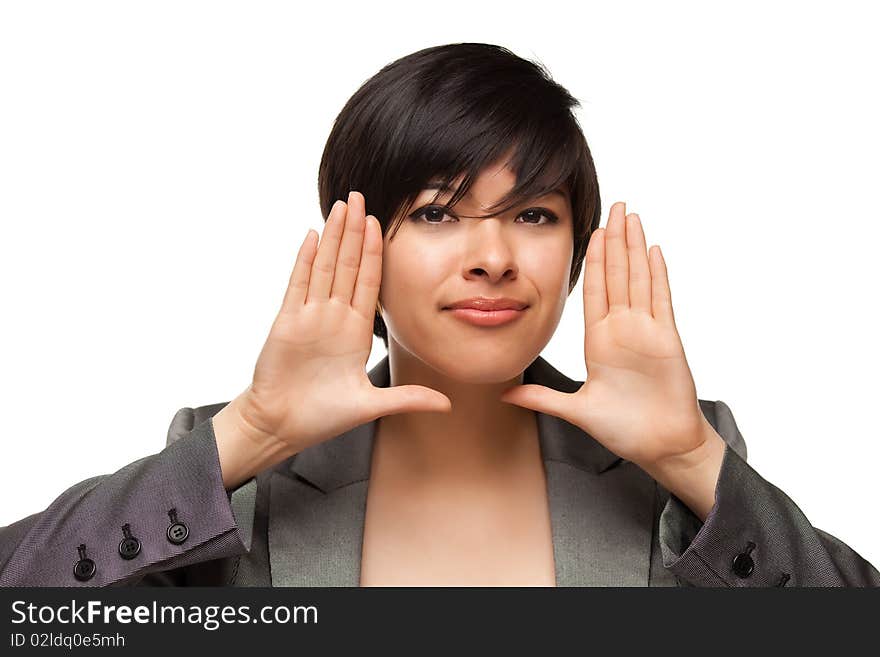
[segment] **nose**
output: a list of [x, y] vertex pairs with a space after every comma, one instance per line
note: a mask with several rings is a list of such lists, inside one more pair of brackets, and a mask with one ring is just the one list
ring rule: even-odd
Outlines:
[[514, 279], [517, 274], [518, 268], [516, 264], [514, 252], [502, 228], [503, 220], [496, 217], [487, 217], [475, 222], [473, 228], [468, 232], [463, 271], [464, 277], [470, 279], [487, 278], [490, 282], [495, 283], [505, 278]]

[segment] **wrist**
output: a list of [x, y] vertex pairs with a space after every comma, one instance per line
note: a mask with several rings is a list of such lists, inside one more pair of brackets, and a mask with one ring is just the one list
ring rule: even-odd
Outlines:
[[702, 428], [703, 439], [698, 447], [685, 454], [673, 456], [643, 468], [655, 480], [689, 507], [700, 520], [704, 522], [715, 503], [715, 493], [726, 446], [724, 439], [718, 434], [708, 421], [704, 420]]
[[255, 475], [293, 455], [295, 451], [290, 445], [282, 442], [274, 436], [259, 431], [245, 421], [242, 415], [238, 396], [212, 417], [212, 425], [216, 441], [224, 487], [228, 490], [234, 489]]

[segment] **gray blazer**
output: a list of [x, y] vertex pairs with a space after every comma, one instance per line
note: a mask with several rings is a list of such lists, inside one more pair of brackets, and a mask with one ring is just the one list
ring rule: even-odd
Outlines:
[[[274, 586], [358, 586], [367, 493], [375, 422], [366, 423], [303, 451], [227, 492], [223, 485], [211, 419], [228, 402], [178, 410], [172, 421], [164, 449], [109, 474], [91, 478], [69, 487], [44, 510], [0, 529], [0, 586], [48, 586], [197, 585]], [[555, 416], [537, 413], [541, 453], [546, 471], [557, 586], [880, 586], [879, 571], [839, 539], [813, 526], [794, 502], [746, 463], [746, 444], [726, 403], [698, 400], [705, 417], [727, 442], [714, 507], [704, 523], [632, 462], [621, 459], [579, 428]], [[524, 372], [524, 380], [572, 393], [584, 382], [571, 380], [539, 356]], [[374, 386], [389, 386], [388, 356], [367, 373]], [[74, 577], [74, 567], [82, 558], [94, 561], [95, 573], [83, 582]], [[132, 558], [123, 558], [123, 524], [141, 547]], [[172, 540], [170, 510], [188, 532], [183, 543]]]

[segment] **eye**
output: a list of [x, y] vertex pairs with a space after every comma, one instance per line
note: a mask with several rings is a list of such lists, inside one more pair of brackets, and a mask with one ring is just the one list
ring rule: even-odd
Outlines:
[[558, 222], [558, 217], [552, 212], [543, 208], [529, 208], [519, 215], [521, 217], [527, 217], [528, 219], [539, 218], [542, 216], [546, 217], [547, 221], [542, 224], [536, 222], [528, 221], [523, 223], [533, 223], [533, 225], [544, 225]]
[[434, 224], [443, 223], [450, 223], [448, 222], [443, 222], [442, 218], [451, 209], [445, 206], [435, 205], [428, 205], [409, 215], [409, 218], [416, 221], [423, 216], [426, 220], [420, 223], [430, 223]]
[[[438, 205], [428, 205], [420, 209], [409, 215], [409, 218], [414, 221], [424, 218], [421, 223], [435, 224], [446, 223], [450, 223], [442, 220], [444, 216], [450, 216], [446, 213], [452, 212], [450, 207]], [[535, 225], [544, 225], [558, 223], [558, 217], [552, 212], [544, 208], [529, 208], [521, 213], [517, 218], [523, 217], [527, 220], [519, 223]], [[544, 217], [546, 221], [540, 223], [540, 217]]]

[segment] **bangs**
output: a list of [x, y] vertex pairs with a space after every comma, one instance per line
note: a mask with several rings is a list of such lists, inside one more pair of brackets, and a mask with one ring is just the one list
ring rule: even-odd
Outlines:
[[[418, 134], [406, 149], [417, 166], [410, 167], [406, 189], [399, 189], [404, 202], [390, 228], [392, 238], [418, 197], [425, 189], [437, 188], [431, 203], [436, 203], [440, 196], [451, 191], [453, 196], [444, 204], [452, 207], [467, 195], [477, 177], [488, 167], [498, 162], [514, 173], [516, 182], [510, 190], [480, 216], [495, 216], [559, 189], [565, 192], [569, 202], [573, 202], [572, 193], [580, 166], [579, 131], [570, 118], [559, 117], [555, 120], [538, 121], [513, 128], [496, 114], [496, 121], [489, 126], [472, 112], [464, 129], [443, 131], [448, 141], [438, 142], [436, 133], [427, 133], [422, 140]], [[521, 110], [513, 108], [511, 119], [520, 115]]]

